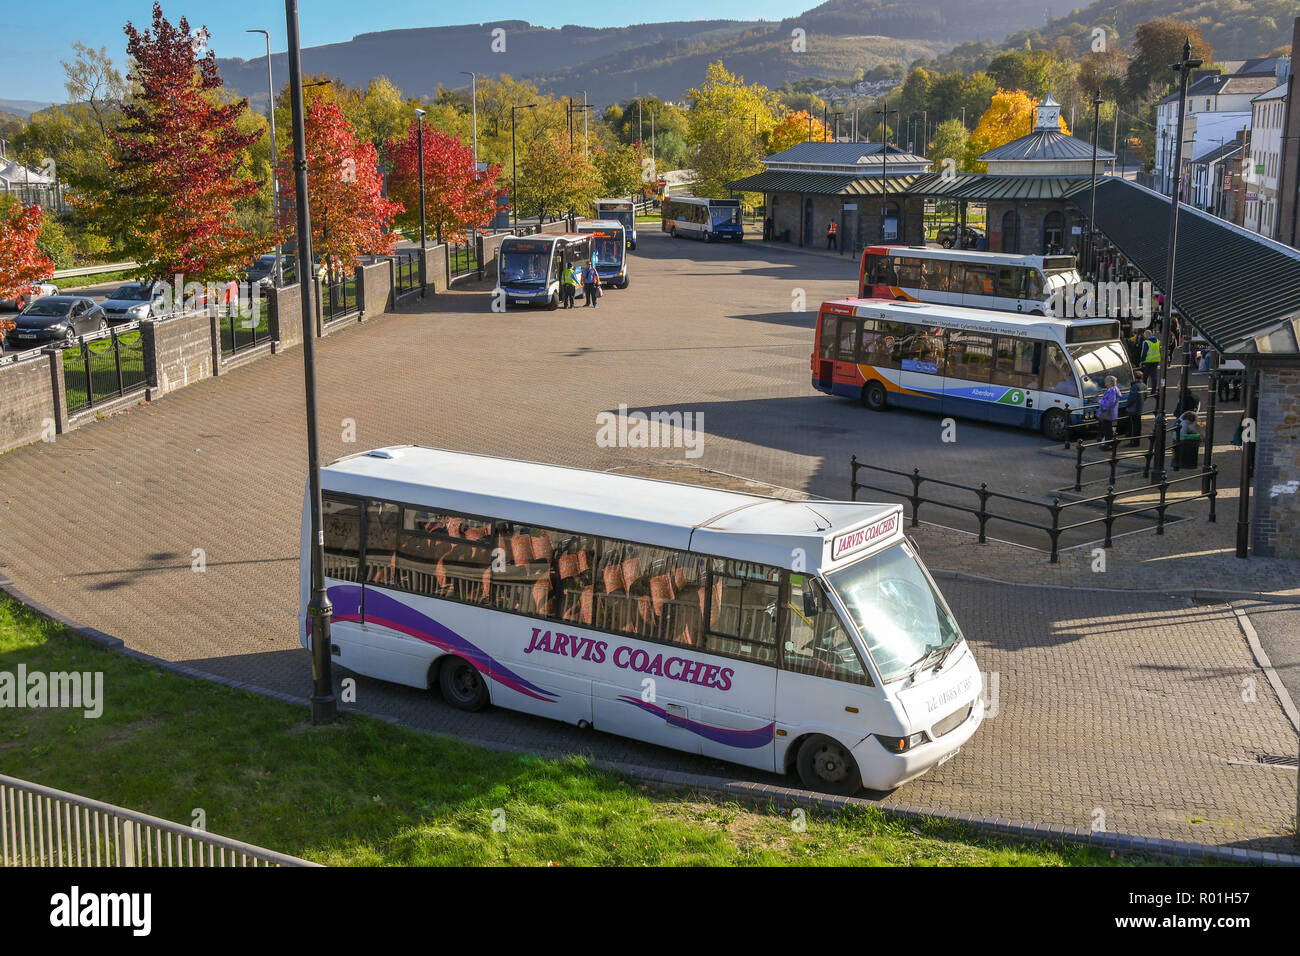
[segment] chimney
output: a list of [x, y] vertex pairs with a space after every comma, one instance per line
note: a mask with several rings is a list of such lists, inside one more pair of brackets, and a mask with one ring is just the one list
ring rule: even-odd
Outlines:
[[1277, 85], [1282, 85], [1288, 81], [1290, 70], [1290, 58], [1285, 56], [1277, 58], [1275, 65], [1275, 76]]

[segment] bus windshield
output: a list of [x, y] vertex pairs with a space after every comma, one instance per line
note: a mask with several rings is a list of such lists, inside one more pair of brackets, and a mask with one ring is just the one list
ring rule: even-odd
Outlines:
[[1123, 345], [1112, 341], [1069, 346], [1068, 351], [1078, 371], [1083, 384], [1085, 397], [1101, 394], [1105, 387], [1105, 378], [1110, 375], [1115, 376], [1119, 387], [1126, 392], [1133, 379], [1131, 367]]
[[546, 281], [550, 257], [549, 252], [538, 251], [536, 252], [517, 250], [507, 247], [502, 250], [500, 265], [501, 280], [525, 284], [541, 284]]
[[957, 643], [961, 638], [961, 633], [943, 598], [932, 585], [908, 546], [902, 543], [826, 576], [829, 584], [840, 597], [863, 638], [884, 682], [888, 682], [906, 675], [928, 657]]
[[710, 210], [713, 226], [719, 226], [728, 225], [737, 227], [741, 226], [740, 209], [738, 206], [719, 207], [711, 205]]
[[625, 243], [620, 242], [618, 238], [607, 235], [593, 235], [593, 258], [596, 264], [602, 266], [618, 266], [623, 262]]

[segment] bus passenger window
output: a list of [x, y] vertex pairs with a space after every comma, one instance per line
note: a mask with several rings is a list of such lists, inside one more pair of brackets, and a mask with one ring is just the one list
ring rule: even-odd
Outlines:
[[1047, 343], [1047, 356], [1043, 371], [1043, 390], [1076, 397], [1078, 392], [1072, 365], [1056, 344]]
[[897, 284], [902, 287], [915, 289], [921, 287], [921, 259], [913, 257], [902, 257], [897, 260], [898, 276]]
[[365, 561], [366, 567], [366, 581], [372, 584], [397, 587], [397, 543], [400, 507], [390, 502], [371, 501], [367, 504]]
[[965, 278], [965, 264], [961, 262], [954, 262], [950, 264], [947, 288], [947, 292], [960, 294], [963, 289]]
[[744, 659], [752, 662], [772, 665], [776, 664], [776, 648], [779, 590], [779, 572], [750, 562], [715, 558], [710, 576], [711, 588], [709, 618], [704, 650]]
[[1024, 269], [1024, 287], [1023, 296], [1029, 299], [1036, 300], [1043, 299], [1044, 279], [1042, 274], [1036, 269], [1032, 268]]
[[1014, 298], [1020, 297], [1023, 288], [1025, 268], [1020, 267], [1000, 266], [997, 271], [997, 295], [1001, 297]]
[[976, 265], [967, 263], [965, 274], [964, 293], [968, 295], [992, 295], [995, 275], [993, 267]]
[[992, 361], [994, 340], [992, 336], [975, 333], [950, 330], [948, 334], [947, 361], [947, 375], [977, 382], [988, 382]]
[[998, 336], [996, 357], [991, 380], [995, 384], [1026, 390], [1038, 388], [1041, 343], [1007, 336]]
[[322, 527], [324, 535], [324, 576], [352, 582], [360, 582], [360, 549], [361, 509], [358, 503], [322, 497]]
[[853, 319], [845, 317], [840, 319], [839, 332], [836, 360], [844, 362], [856, 362], [856, 344], [858, 325]]
[[815, 677], [823, 677], [868, 685], [872, 683], [844, 627], [816, 579], [809, 576], [790, 573], [790, 594], [782, 643], [782, 669]]
[[875, 284], [879, 282], [880, 262], [883, 257], [869, 253], [865, 258], [863, 272], [864, 284], [869, 285]]

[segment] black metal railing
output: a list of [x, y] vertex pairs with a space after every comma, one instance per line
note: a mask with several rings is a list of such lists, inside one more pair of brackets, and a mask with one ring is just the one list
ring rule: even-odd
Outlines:
[[147, 385], [143, 341], [138, 323], [131, 323], [79, 338], [62, 351], [67, 412], [73, 414], [142, 389]]
[[360, 311], [357, 293], [357, 283], [354, 273], [337, 275], [333, 277], [327, 276], [321, 280], [321, 313], [323, 321], [327, 324], [355, 314]]
[[[1058, 564], [1060, 538], [1063, 533], [1101, 524], [1105, 527], [1104, 547], [1111, 548], [1115, 522], [1119, 519], [1156, 512], [1156, 534], [1163, 535], [1170, 488], [1183, 482], [1200, 481], [1208, 476], [1208, 490], [1198, 488], [1196, 493], [1177, 498], [1178, 504], [1204, 497], [1209, 499], [1208, 522], [1216, 522], [1217, 465], [1172, 480], [1166, 476], [1159, 482], [1118, 492], [1111, 485], [1104, 495], [1064, 502], [1056, 495], [1050, 503], [988, 490], [986, 482], [977, 487], [922, 476], [917, 468], [910, 473], [861, 463], [854, 454], [851, 459], [851, 500], [856, 501], [859, 488], [905, 498], [911, 505], [910, 525], [917, 527], [921, 505], [945, 508], [976, 517], [979, 525], [978, 541], [985, 544], [987, 524], [994, 520], [1044, 532], [1050, 539], [1050, 561]], [[1046, 524], [991, 510], [989, 504], [991, 500], [1009, 502], [1047, 511], [1051, 523]], [[972, 506], [925, 497], [920, 490], [926, 484], [974, 494], [977, 504]], [[857, 475], [861, 469], [909, 479], [911, 492], [860, 482]], [[1104, 513], [1096, 517], [1063, 525], [1061, 516], [1071, 508], [1104, 506]], [[1116, 509], [1126, 498], [1151, 495], [1158, 492], [1158, 501], [1144, 506]]]
[[479, 267], [476, 245], [472, 240], [463, 243], [447, 244], [447, 256], [448, 276], [449, 280], [457, 278], [477, 272]]
[[230, 356], [269, 342], [273, 337], [270, 325], [269, 301], [259, 298], [253, 302], [244, 306], [232, 305], [221, 307], [217, 314], [222, 356]]
[[394, 261], [395, 281], [395, 297], [400, 297], [410, 292], [419, 291], [420, 285], [419, 252], [399, 252], [390, 257]]

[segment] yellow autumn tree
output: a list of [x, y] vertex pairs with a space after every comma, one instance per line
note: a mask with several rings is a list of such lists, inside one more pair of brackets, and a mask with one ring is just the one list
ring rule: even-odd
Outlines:
[[819, 142], [831, 142], [830, 132], [822, 122], [805, 110], [787, 113], [771, 132], [769, 147], [771, 153], [778, 153], [799, 143], [808, 141]]
[[[1023, 90], [999, 90], [994, 95], [989, 107], [980, 118], [966, 145], [966, 167], [977, 172], [987, 172], [987, 164], [977, 160], [980, 155], [1030, 133], [1034, 127], [1036, 100]], [[1059, 128], [1066, 134], [1070, 133], [1064, 118], [1059, 117]]]

